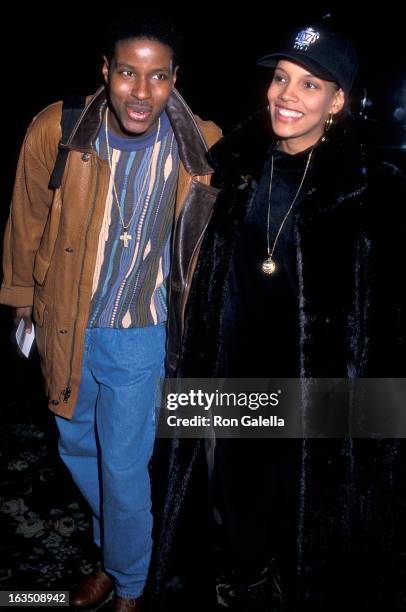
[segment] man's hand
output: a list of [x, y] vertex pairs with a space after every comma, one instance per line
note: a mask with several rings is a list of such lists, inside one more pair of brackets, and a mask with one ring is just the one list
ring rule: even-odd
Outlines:
[[31, 333], [32, 329], [32, 310], [33, 310], [32, 306], [25, 306], [23, 307], [19, 307], [13, 308], [13, 319], [16, 326], [17, 326], [22, 318], [24, 320], [25, 328], [26, 333]]

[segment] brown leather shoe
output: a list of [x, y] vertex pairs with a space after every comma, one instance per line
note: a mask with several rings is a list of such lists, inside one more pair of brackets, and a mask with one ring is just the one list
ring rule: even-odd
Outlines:
[[141, 612], [141, 597], [135, 598], [126, 598], [117, 596], [115, 603], [114, 612]]
[[75, 607], [84, 608], [97, 605], [103, 603], [108, 597], [113, 589], [114, 583], [111, 577], [102, 570], [98, 570], [81, 581], [74, 590], [70, 599], [70, 603]]

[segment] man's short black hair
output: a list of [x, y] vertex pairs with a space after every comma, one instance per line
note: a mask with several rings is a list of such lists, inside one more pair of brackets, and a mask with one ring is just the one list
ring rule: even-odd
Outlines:
[[174, 66], [179, 64], [181, 53], [182, 41], [180, 33], [174, 20], [165, 13], [150, 10], [146, 11], [140, 11], [123, 13], [116, 17], [107, 29], [104, 47], [104, 54], [110, 63], [114, 56], [117, 42], [131, 40], [138, 38], [144, 38], [162, 43], [172, 49]]

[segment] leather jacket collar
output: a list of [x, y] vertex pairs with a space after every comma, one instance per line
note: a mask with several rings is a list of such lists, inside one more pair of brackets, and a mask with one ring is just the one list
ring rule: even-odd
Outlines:
[[[213, 169], [206, 160], [207, 146], [192, 112], [178, 91], [174, 89], [171, 94], [166, 109], [170, 121], [177, 141], [180, 158], [188, 174], [192, 176], [199, 176], [213, 174]], [[102, 122], [104, 113], [107, 103], [105, 86], [103, 85], [96, 92], [85, 107], [66, 145], [62, 145], [65, 149], [91, 152]]]

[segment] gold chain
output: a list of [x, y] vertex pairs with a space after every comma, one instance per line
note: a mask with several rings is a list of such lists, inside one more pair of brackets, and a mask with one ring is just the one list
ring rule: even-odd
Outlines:
[[309, 166], [314, 147], [312, 147], [309, 153], [304, 172], [300, 183], [296, 193], [281, 223], [271, 249], [269, 240], [270, 226], [270, 216], [271, 202], [272, 186], [274, 166], [274, 157], [272, 154], [271, 163], [271, 172], [269, 188], [268, 203], [267, 228], [267, 251], [268, 255], [267, 259], [263, 262], [262, 267], [263, 272], [270, 275], [274, 273], [276, 269], [276, 263], [273, 258], [273, 254], [275, 250], [278, 239], [284, 225], [295, 203], [303, 185]]

